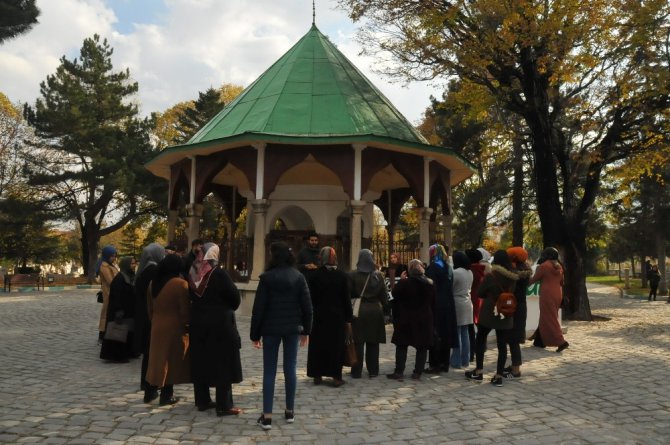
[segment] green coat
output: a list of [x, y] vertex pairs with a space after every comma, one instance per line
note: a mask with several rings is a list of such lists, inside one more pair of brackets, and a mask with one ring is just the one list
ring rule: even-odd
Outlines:
[[[380, 272], [373, 272], [369, 280], [361, 301], [360, 309], [358, 318], [354, 318], [352, 326], [353, 330], [354, 343], [386, 343], [385, 324], [384, 316], [388, 311], [388, 296], [385, 283], [384, 278]], [[363, 272], [353, 271], [350, 273], [352, 298], [358, 298], [363, 290], [368, 274]]]
[[494, 310], [497, 299], [503, 291], [513, 292], [515, 284], [518, 278], [517, 274], [500, 266], [493, 265], [491, 273], [485, 276], [477, 291], [478, 294], [483, 301], [479, 316], [479, 324], [489, 328], [499, 330], [512, 329], [513, 325], [513, 317], [500, 318], [494, 314]]

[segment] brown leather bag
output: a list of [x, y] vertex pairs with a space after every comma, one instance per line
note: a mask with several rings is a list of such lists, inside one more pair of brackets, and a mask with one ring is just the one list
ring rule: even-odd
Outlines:
[[516, 311], [517, 307], [517, 302], [515, 297], [512, 292], [501, 292], [496, 301], [496, 311], [505, 317], [509, 317], [513, 316]]

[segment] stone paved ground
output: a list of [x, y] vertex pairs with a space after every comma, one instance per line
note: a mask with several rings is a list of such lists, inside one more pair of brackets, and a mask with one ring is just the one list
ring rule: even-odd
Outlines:
[[[245, 381], [234, 388], [236, 404], [246, 410], [241, 416], [218, 418], [211, 412], [195, 411], [190, 385], [182, 385], [175, 392], [186, 400], [174, 406], [161, 408], [143, 404], [138, 381], [139, 361], [123, 364], [102, 363], [97, 356], [96, 333], [99, 305], [94, 302], [95, 290], [0, 294], [0, 443], [90, 444], [285, 443], [353, 444], [368, 443], [567, 444], [667, 444], [670, 440], [670, 386], [667, 381], [670, 365], [670, 304], [619, 298], [611, 288], [590, 288], [593, 313], [612, 318], [608, 321], [567, 323], [570, 348], [561, 354], [524, 345], [523, 379], [505, 383], [503, 388], [464, 380], [463, 370], [415, 381], [394, 382], [385, 378], [350, 380], [340, 389], [324, 386], [314, 387], [305, 375], [305, 350], [301, 350], [296, 421], [292, 426], [277, 418], [270, 433], [261, 431], [254, 423], [261, 409], [261, 377], [260, 352], [252, 348], [248, 338], [249, 317], [238, 317], [242, 332]], [[381, 372], [392, 372], [393, 346], [383, 345]], [[491, 375], [496, 353], [488, 352], [484, 371]], [[280, 411], [283, 405], [283, 386], [278, 384], [275, 407]]]

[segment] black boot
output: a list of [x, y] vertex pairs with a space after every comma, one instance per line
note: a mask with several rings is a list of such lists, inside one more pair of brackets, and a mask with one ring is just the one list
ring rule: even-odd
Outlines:
[[145, 386], [144, 393], [144, 397], [143, 399], [144, 403], [150, 403], [158, 397], [158, 392], [157, 387], [146, 384]]
[[161, 389], [160, 393], [159, 406], [172, 405], [176, 404], [179, 400], [179, 398], [173, 396], [173, 385], [166, 385]]

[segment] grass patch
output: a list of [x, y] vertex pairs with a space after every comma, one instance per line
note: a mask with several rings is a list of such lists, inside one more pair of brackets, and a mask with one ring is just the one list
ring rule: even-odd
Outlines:
[[649, 290], [641, 287], [641, 280], [638, 278], [633, 278], [629, 279], [629, 288], [625, 290], [625, 281], [616, 275], [601, 275], [596, 276], [587, 276], [586, 279], [587, 282], [605, 285], [609, 285], [624, 290], [625, 294], [640, 296], [648, 296]]

